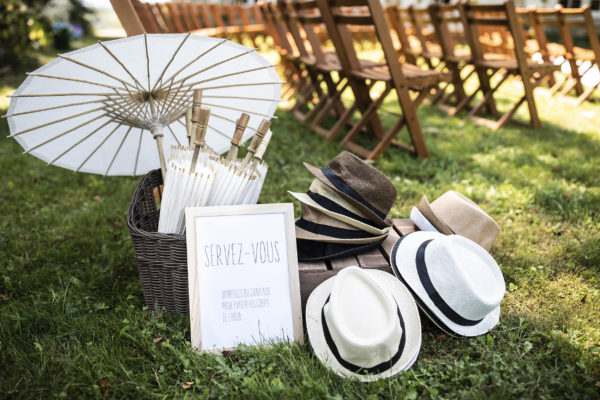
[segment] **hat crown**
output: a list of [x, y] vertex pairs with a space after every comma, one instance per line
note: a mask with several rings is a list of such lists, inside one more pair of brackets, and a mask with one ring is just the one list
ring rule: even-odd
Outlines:
[[397, 352], [402, 334], [402, 330], [398, 317], [398, 307], [392, 297], [385, 291], [366, 273], [358, 267], [348, 267], [339, 272], [331, 292], [329, 302], [324, 307], [324, 316], [332, 338], [342, 358], [355, 365], [365, 368], [369, 368], [387, 361]]
[[491, 255], [483, 248], [471, 240], [460, 235], [450, 235], [437, 238], [430, 242], [425, 250], [424, 260], [431, 282], [436, 290], [447, 304], [462, 317], [471, 320], [478, 320], [483, 318], [500, 305], [505, 289], [504, 279], [499, 267]]
[[398, 194], [396, 187], [393, 184], [384, 174], [374, 167], [370, 165], [351, 153], [344, 151], [331, 160], [327, 167], [382, 213], [387, 215], [392, 207]]
[[478, 243], [483, 247], [487, 249], [491, 248], [495, 239], [500, 232], [500, 228], [496, 222], [478, 205], [470, 199], [460, 193], [450, 190], [432, 202], [430, 206], [432, 210], [440, 220], [450, 228], [453, 232], [464, 236]]

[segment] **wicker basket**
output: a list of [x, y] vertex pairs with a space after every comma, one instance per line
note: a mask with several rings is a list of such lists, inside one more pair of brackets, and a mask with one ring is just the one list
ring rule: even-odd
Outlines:
[[172, 312], [189, 313], [186, 236], [182, 235], [157, 233], [159, 214], [156, 204], [155, 193], [160, 193], [160, 186], [163, 182], [160, 169], [149, 172], [141, 181], [137, 187], [129, 208], [127, 223], [134, 247], [135, 257], [137, 263], [146, 304], [150, 310], [163, 309]]

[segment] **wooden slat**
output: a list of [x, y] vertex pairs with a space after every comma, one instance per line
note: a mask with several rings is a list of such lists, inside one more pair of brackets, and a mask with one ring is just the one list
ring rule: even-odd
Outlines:
[[507, 26], [510, 24], [506, 18], [496, 17], [480, 17], [468, 16], [467, 19], [469, 24], [477, 25], [494, 26]]
[[353, 25], [373, 25], [373, 20], [371, 16], [367, 15], [337, 15], [334, 11], [335, 22], [342, 24]]
[[356, 258], [354, 257], [344, 257], [346, 258], [341, 258], [330, 260], [331, 265], [333, 271], [338, 271], [344, 268], [351, 266], [358, 266], [359, 264]]
[[403, 236], [413, 232], [417, 229], [411, 219], [394, 219], [393, 221], [395, 230], [401, 235]]
[[145, 32], [145, 29], [139, 17], [138, 16], [134, 7], [130, 0], [111, 0], [111, 4], [121, 23], [128, 36], [132, 36], [140, 34]]
[[361, 267], [366, 269], [381, 268], [385, 268], [385, 267], [389, 268], [389, 264], [388, 262], [379, 249], [375, 249], [365, 253], [359, 254], [356, 257]]
[[398, 240], [400, 239], [400, 236], [395, 230], [391, 229], [387, 237], [382, 244], [381, 247], [383, 251], [387, 256], [389, 258], [391, 254], [393, 247]]
[[324, 261], [316, 261], [314, 262], [299, 262], [298, 266], [300, 273], [311, 273], [322, 272], [327, 271], [327, 267]]
[[320, 273], [300, 273], [300, 287], [301, 295], [302, 311], [304, 315], [306, 304], [306, 302], [311, 292], [321, 283], [327, 279], [335, 275], [338, 271], [327, 271]]

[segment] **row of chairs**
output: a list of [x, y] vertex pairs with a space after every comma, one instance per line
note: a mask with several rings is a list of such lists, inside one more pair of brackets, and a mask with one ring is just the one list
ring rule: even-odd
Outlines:
[[[553, 9], [531, 7], [526, 9], [520, 8], [516, 10], [522, 29], [526, 55], [536, 60], [559, 65], [564, 73], [557, 80], [553, 73], [547, 75], [543, 83], [550, 86], [549, 96], [558, 92], [563, 98], [573, 90], [578, 97], [575, 102], [578, 105], [591, 97], [600, 84], [599, 62], [600, 58], [600, 44], [589, 4], [581, 8], [564, 8], [560, 5]], [[420, 58], [432, 69], [434, 62], [442, 62], [453, 73], [455, 85], [456, 95], [459, 99], [458, 107], [453, 109], [454, 114], [467, 104], [470, 98], [466, 96], [460, 84], [464, 79], [458, 79], [457, 70], [461, 70], [468, 65], [471, 58], [469, 38], [465, 33], [458, 5], [446, 5], [434, 4], [426, 8], [388, 6], [386, 10], [390, 23], [398, 35], [399, 44], [407, 61], [414, 63]], [[514, 38], [507, 28], [500, 26], [493, 27], [479, 27], [477, 31], [479, 45], [488, 58], [515, 58]], [[590, 49], [574, 46], [573, 30], [579, 30], [589, 41]], [[560, 43], [547, 41], [547, 30], [553, 30], [560, 35]], [[470, 73], [474, 73], [475, 69], [470, 69]]]
[[[480, 5], [463, 2], [449, 5], [433, 4], [427, 9], [388, 7], [384, 10], [378, 0], [281, 0], [261, 4], [266, 30], [272, 36], [289, 73], [286, 77], [297, 94], [297, 102], [292, 111], [300, 120], [311, 120], [311, 127], [331, 141], [346, 127], [350, 128], [341, 143], [367, 159], [376, 159], [391, 144], [414, 151], [420, 157], [428, 157], [428, 152], [416, 110], [431, 94], [433, 103], [452, 114], [468, 107], [470, 118], [494, 129], [500, 128], [513, 118], [517, 110], [523, 103], [527, 103], [531, 127], [541, 127], [532, 90], [545, 82], [559, 66], [543, 60], [535, 62], [524, 52], [525, 43], [515, 6], [512, 0], [496, 5]], [[510, 109], [502, 113], [498, 110], [494, 96], [498, 88], [511, 77], [517, 77], [523, 84], [523, 94]], [[376, 62], [360, 59], [355, 31], [357, 26], [375, 33], [382, 53], [381, 61]], [[381, 113], [389, 114], [382, 106], [388, 94], [396, 98], [402, 112], [388, 130], [384, 130]], [[509, 57], [487, 44], [485, 38], [499, 31], [511, 41], [513, 55]], [[464, 82], [472, 74], [477, 75], [480, 87], [466, 95]], [[406, 125], [411, 144], [396, 141], [397, 134]], [[351, 89], [355, 101], [346, 107], [341, 100], [346, 89]], [[375, 147], [366, 148], [363, 131], [377, 138]], [[333, 49], [319, 39], [318, 30], [325, 30], [331, 39]], [[335, 125], [325, 128], [321, 125], [329, 114], [334, 114]], [[351, 119], [357, 111], [360, 116], [357, 122]], [[477, 104], [472, 104], [479, 92], [481, 98]], [[491, 118], [481, 116], [483, 110]], [[463, 46], [458, 39], [467, 39]]]
[[[428, 94], [442, 83], [449, 81], [450, 75], [445, 72], [423, 69], [415, 65], [401, 63], [394, 47], [382, 7], [379, 0], [281, 0], [261, 4], [266, 29], [272, 37], [289, 74], [286, 78], [299, 95], [293, 111], [300, 120], [311, 120], [312, 128], [332, 141], [344, 128], [350, 127], [342, 142], [350, 150], [368, 159], [376, 159], [391, 143], [416, 153], [420, 157], [428, 157], [428, 152], [416, 112]], [[361, 59], [357, 50], [361, 46], [359, 33], [373, 31], [381, 47], [383, 58], [379, 61]], [[401, 115], [395, 115], [395, 121], [388, 129], [384, 128], [381, 115], [383, 102], [390, 93], [395, 95], [402, 111]], [[368, 147], [358, 136], [365, 131], [377, 138], [375, 145]], [[402, 143], [395, 140], [398, 133], [406, 125], [411, 143]], [[342, 96], [347, 89], [352, 91], [354, 101], [350, 106], [343, 103]], [[319, 38], [319, 31], [326, 31], [333, 44], [332, 48]], [[329, 115], [333, 115], [335, 123], [327, 127], [323, 125]], [[351, 119], [356, 112], [360, 115], [356, 122]]]
[[[558, 6], [553, 9], [544, 9], [530, 8], [517, 10], [523, 25], [529, 27], [527, 31], [526, 51], [531, 54], [539, 54], [542, 59], [560, 65], [564, 74], [558, 79], [553, 78], [549, 80], [550, 94], [558, 93], [563, 97], [573, 91], [576, 95], [575, 104], [580, 104], [591, 97], [596, 89], [600, 86], [600, 43], [592, 15], [590, 6], [569, 9]], [[584, 32], [589, 41], [589, 49], [576, 46], [573, 37], [573, 30], [578, 30]], [[560, 43], [547, 41], [547, 29], [559, 30]]]
[[146, 33], [180, 33], [191, 32], [202, 35], [228, 38], [242, 43], [245, 36], [251, 41], [254, 47], [257, 47], [257, 38], [264, 38], [265, 32], [261, 14], [257, 5], [250, 5], [219, 3], [208, 3], [184, 1], [173, 1], [161, 3], [149, 3], [138, 0], [124, 0], [130, 1]]

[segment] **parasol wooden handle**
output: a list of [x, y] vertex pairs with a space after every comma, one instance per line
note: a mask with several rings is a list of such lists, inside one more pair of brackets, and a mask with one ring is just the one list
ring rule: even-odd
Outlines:
[[250, 118], [249, 114], [242, 113], [240, 117], [236, 123], [236, 129], [234, 133], [233, 137], [231, 141], [231, 146], [227, 156], [227, 160], [232, 161], [236, 159], [242, 138], [245, 130]]
[[188, 139], [188, 144], [191, 139], [192, 132], [192, 107], [187, 107], [185, 115], [186, 131]]
[[166, 175], [166, 166], [163, 149], [163, 127], [159, 125], [151, 126], [151, 132], [155, 140], [156, 140], [159, 157], [161, 168], [162, 177], [164, 182]]
[[268, 146], [272, 136], [272, 131], [268, 130], [258, 147], [253, 157], [255, 161], [258, 160], [262, 160], [267, 147]]
[[192, 110], [190, 130], [188, 135], [190, 142], [190, 148], [192, 145], [193, 138], [197, 128], [197, 124], [200, 116], [201, 103], [202, 97], [202, 90], [196, 89], [193, 94]]
[[252, 139], [250, 146], [248, 147], [248, 151], [241, 166], [242, 170], [247, 166], [258, 147], [260, 143], [269, 129], [271, 124], [272, 123], [264, 118], [256, 131], [256, 133]]
[[209, 117], [210, 115], [210, 109], [205, 108], [201, 108], [199, 112], [196, 130], [195, 134], [193, 139], [194, 145], [191, 167], [189, 172], [194, 172], [196, 168], [197, 161], [200, 149], [205, 147], [205, 139]]

